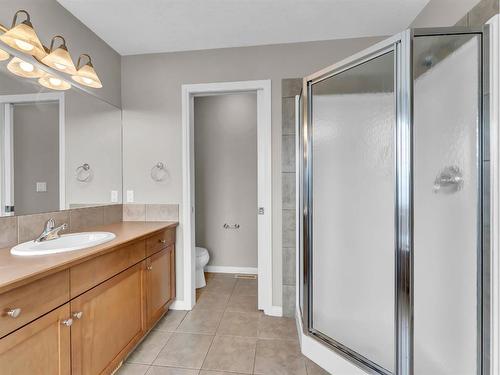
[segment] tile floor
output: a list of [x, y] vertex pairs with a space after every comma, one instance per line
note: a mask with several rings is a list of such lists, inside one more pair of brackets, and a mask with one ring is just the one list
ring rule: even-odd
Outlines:
[[197, 290], [197, 304], [191, 312], [171, 310], [128, 358], [117, 374], [122, 375], [235, 375], [250, 374], [273, 375], [320, 375], [329, 374], [300, 353], [295, 321], [289, 318], [268, 317], [257, 310], [257, 280], [235, 279], [233, 275], [223, 274], [207, 274], [207, 287]]

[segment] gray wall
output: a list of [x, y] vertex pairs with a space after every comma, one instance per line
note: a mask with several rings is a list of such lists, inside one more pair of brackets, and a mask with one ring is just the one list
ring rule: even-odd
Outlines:
[[[59, 210], [59, 103], [29, 103], [14, 105], [13, 113], [14, 141], [14, 193], [15, 211], [17, 215], [54, 211]], [[47, 192], [36, 192], [36, 182], [47, 182]]]
[[25, 9], [30, 13], [32, 22], [39, 37], [46, 46], [50, 46], [50, 39], [57, 34], [63, 35], [66, 39], [69, 50], [76, 65], [78, 57], [81, 53], [87, 53], [91, 55], [97, 72], [103, 84], [103, 89], [91, 89], [97, 96], [117, 106], [121, 106], [121, 56], [64, 8], [55, 0], [1, 0], [0, 5], [0, 23], [9, 28], [16, 10]]
[[[134, 189], [136, 202], [145, 203], [182, 203], [182, 161], [181, 84], [268, 79], [272, 80], [272, 186], [273, 304], [277, 306], [282, 305], [282, 230], [281, 195], [281, 78], [302, 77], [361, 50], [382, 39], [380, 38], [357, 38], [340, 40], [212, 50], [189, 52], [128, 56], [122, 58], [122, 91], [124, 138], [124, 190]], [[158, 160], [167, 163], [169, 178], [163, 183], [154, 183], [148, 175], [151, 168]], [[178, 296], [183, 295], [182, 252], [178, 251], [177, 274]], [[179, 227], [178, 234], [178, 249], [182, 249], [182, 235]], [[295, 163], [292, 159], [282, 163]]]
[[[200, 97], [194, 99], [195, 181], [196, 244], [208, 249], [210, 256], [209, 265], [232, 267], [257, 267], [257, 111], [256, 94], [248, 93]], [[241, 225], [239, 229], [223, 229], [224, 223]]]
[[417, 16], [410, 27], [442, 27], [458, 25], [461, 26], [479, 26], [484, 24], [492, 17], [499, 12], [499, 0], [430, 0], [429, 2]]
[[[118, 191], [118, 203], [122, 203], [122, 133], [121, 110], [90, 95], [85, 94], [76, 90], [70, 90], [65, 93], [66, 167], [66, 205], [68, 209], [76, 204], [111, 204], [111, 190]], [[76, 178], [76, 169], [84, 163], [90, 164], [92, 174], [87, 182], [79, 182]]]

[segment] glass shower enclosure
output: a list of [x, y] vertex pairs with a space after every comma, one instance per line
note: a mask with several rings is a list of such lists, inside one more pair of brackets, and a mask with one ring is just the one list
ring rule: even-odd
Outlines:
[[455, 28], [408, 30], [343, 61], [304, 78], [299, 139], [299, 198], [301, 231], [299, 237], [299, 310], [305, 332], [369, 373], [407, 375], [468, 375], [488, 373], [489, 327], [489, 150], [487, 94], [488, 90], [488, 29]]

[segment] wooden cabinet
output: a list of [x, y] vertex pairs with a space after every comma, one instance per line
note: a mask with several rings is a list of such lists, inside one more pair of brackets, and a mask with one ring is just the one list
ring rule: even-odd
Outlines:
[[71, 333], [72, 375], [94, 375], [112, 372], [126, 352], [132, 348], [140, 339], [144, 331], [143, 318], [143, 274], [144, 264], [141, 262], [78, 297], [71, 301], [71, 310], [75, 319]]
[[115, 251], [105, 254], [83, 263], [77, 265], [71, 268], [71, 298], [75, 297], [128, 268], [141, 261], [145, 258], [145, 242], [141, 241], [136, 243], [120, 248]]
[[28, 323], [59, 306], [65, 303], [69, 300], [69, 271], [65, 270], [49, 276], [30, 284], [25, 285], [3, 294], [0, 294], [0, 337], [1, 337]]
[[175, 241], [175, 230], [165, 230], [151, 237], [146, 240], [146, 256], [150, 256], [155, 253], [172, 245], [174, 245]]
[[174, 247], [172, 245], [146, 259], [146, 292], [147, 298], [146, 302], [147, 308], [147, 319], [148, 327], [150, 327], [167, 311], [170, 303], [175, 297], [175, 272], [171, 271], [175, 268]]
[[23, 374], [38, 375], [45, 375], [49, 374], [60, 375], [66, 375], [71, 373], [70, 356], [70, 325], [71, 325], [69, 304], [64, 305], [23, 327], [0, 340], [0, 371], [2, 375], [19, 375]]
[[[113, 373], [120, 363], [148, 331], [164, 314], [175, 297], [175, 227], [156, 232], [148, 237], [133, 239], [92, 258], [69, 265], [64, 269], [35, 281], [0, 294], [0, 375], [108, 375]], [[18, 307], [19, 314], [9, 313]]]

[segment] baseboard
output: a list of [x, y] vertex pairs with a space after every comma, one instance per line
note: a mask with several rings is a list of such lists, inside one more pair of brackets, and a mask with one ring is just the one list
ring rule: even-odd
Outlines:
[[206, 272], [221, 273], [247, 274], [253, 274], [257, 275], [258, 273], [258, 268], [254, 267], [241, 267], [219, 266], [206, 266], [205, 269]]
[[184, 301], [182, 300], [175, 300], [169, 307], [170, 310], [191, 310], [187, 308], [186, 309], [186, 305]]
[[264, 311], [265, 314], [271, 316], [282, 317], [283, 315], [282, 306], [271, 306], [270, 309]]

